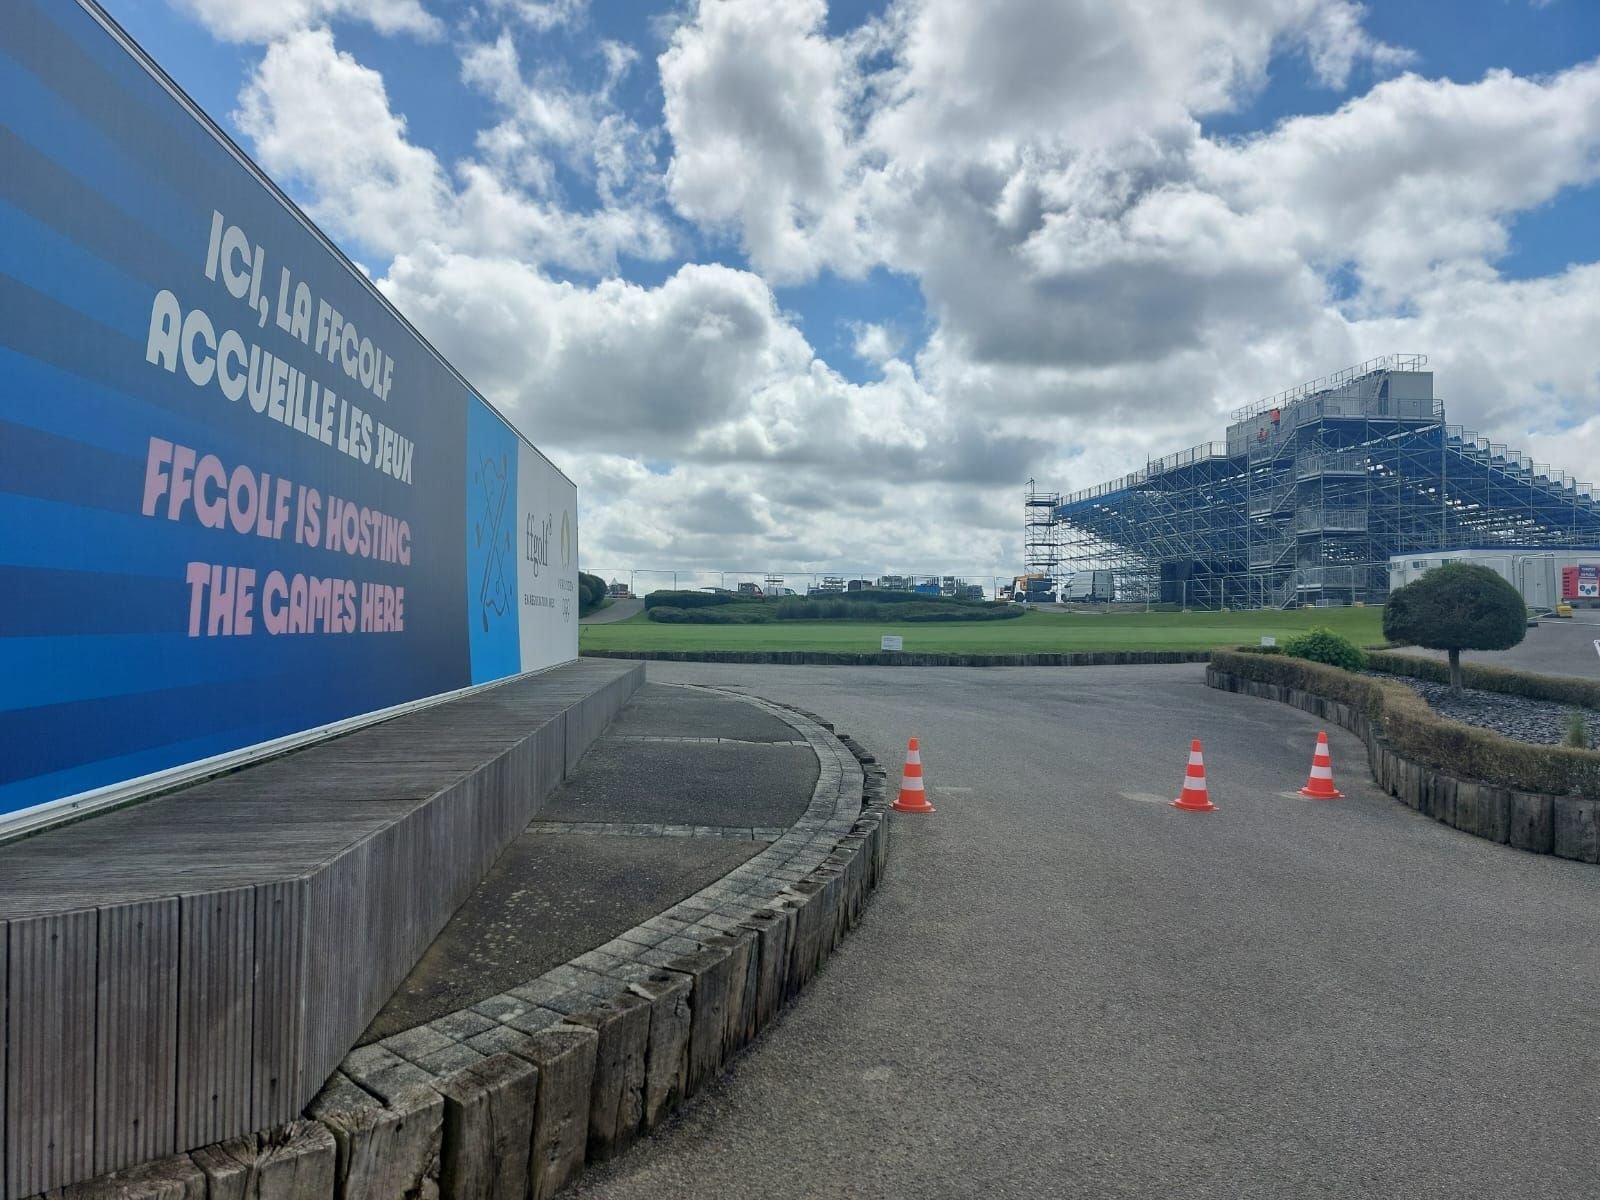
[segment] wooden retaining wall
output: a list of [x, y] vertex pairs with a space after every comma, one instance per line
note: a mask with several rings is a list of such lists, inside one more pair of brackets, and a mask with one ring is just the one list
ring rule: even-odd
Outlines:
[[641, 663], [577, 662], [382, 723], [138, 805], [0, 848], [0, 972], [5, 1055], [1, 1076], [0, 1200], [16, 1200], [143, 1162], [284, 1124], [297, 1117], [490, 866], [643, 681]]
[[1287, 703], [1337, 724], [1364, 740], [1372, 776], [1384, 790], [1412, 808], [1454, 828], [1515, 848], [1591, 863], [1600, 862], [1600, 800], [1522, 792], [1463, 779], [1406, 758], [1387, 745], [1371, 720], [1356, 708], [1286, 685], [1249, 680], [1209, 666], [1205, 677], [1209, 686], [1232, 692]]
[[888, 870], [890, 827], [885, 773], [865, 751], [811, 714], [792, 709], [796, 723], [823, 763], [808, 813], [762, 853], [659, 916], [509, 992], [351, 1052], [297, 1119], [94, 1178], [35, 1200], [400, 1200], [546, 1200], [572, 1181], [588, 1163], [604, 1162], [667, 1121], [780, 1013], [863, 917], [865, 904]]

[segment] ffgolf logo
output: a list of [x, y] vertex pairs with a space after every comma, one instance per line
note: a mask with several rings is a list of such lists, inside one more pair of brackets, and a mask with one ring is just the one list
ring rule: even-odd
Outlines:
[[[533, 577], [537, 578], [543, 568], [548, 566], [550, 561], [550, 542], [553, 524], [552, 520], [548, 515], [541, 521], [530, 513], [525, 520], [525, 558], [532, 566]], [[565, 558], [565, 548], [563, 548], [563, 558]]]

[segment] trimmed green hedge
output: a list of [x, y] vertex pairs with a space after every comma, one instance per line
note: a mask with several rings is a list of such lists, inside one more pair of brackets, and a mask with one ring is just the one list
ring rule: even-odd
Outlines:
[[989, 604], [988, 601], [958, 599], [934, 594], [899, 590], [861, 589], [842, 593], [830, 593], [793, 598], [803, 600], [819, 600], [840, 598], [855, 602], [885, 604], [936, 603], [971, 605]]
[[645, 608], [649, 610], [659, 607], [669, 607], [681, 610], [721, 606], [752, 602], [739, 595], [688, 590], [658, 590], [645, 595]]
[[[1441, 719], [1416, 692], [1404, 685], [1286, 656], [1234, 651], [1214, 651], [1210, 662], [1214, 669], [1246, 679], [1298, 689], [1350, 706], [1366, 715], [1392, 751], [1445, 773], [1520, 791], [1600, 799], [1600, 752], [1523, 743], [1495, 733]], [[1372, 655], [1389, 659], [1404, 656]]]
[[[1461, 667], [1464, 686], [1482, 690], [1592, 709], [1600, 710], [1600, 683], [1576, 678], [1549, 676], [1464, 662]], [[1448, 662], [1430, 658], [1379, 651], [1367, 651], [1369, 669], [1387, 674], [1449, 684]]]
[[661, 604], [648, 610], [649, 620], [662, 623], [725, 624], [769, 623], [773, 617], [758, 605], [750, 604], [741, 606], [688, 609]]
[[913, 596], [911, 601], [882, 602], [856, 599], [860, 595], [895, 595], [895, 593], [853, 593], [855, 594], [785, 598], [770, 606], [776, 619], [785, 621], [808, 620], [881, 620], [899, 622], [984, 621], [1011, 619], [1025, 615], [1022, 606]]
[[895, 621], [914, 622], [952, 622], [993, 621], [1014, 619], [1025, 615], [1025, 611], [1021, 605], [1000, 604], [976, 609], [958, 609], [940, 608], [935, 610], [903, 613], [893, 612], [880, 614]]

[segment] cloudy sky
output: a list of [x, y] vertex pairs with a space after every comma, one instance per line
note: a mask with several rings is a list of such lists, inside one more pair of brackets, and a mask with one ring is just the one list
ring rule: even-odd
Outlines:
[[931, 0], [105, 0], [110, 11], [326, 230], [469, 379], [580, 484], [585, 568], [625, 579], [629, 569], [1012, 573], [1021, 567], [1021, 498], [1027, 478], [1064, 491], [1090, 485], [1220, 433], [1233, 407], [1389, 351], [1428, 353], [1450, 418], [1588, 480], [1600, 474], [1600, 4], [1574, 0]]

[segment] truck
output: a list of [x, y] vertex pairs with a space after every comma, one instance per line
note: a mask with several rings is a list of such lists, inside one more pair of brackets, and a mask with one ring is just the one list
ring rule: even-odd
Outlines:
[[1054, 580], [1047, 574], [1025, 574], [1014, 577], [1010, 585], [1002, 590], [1002, 595], [1016, 603], [1051, 604], [1056, 603], [1057, 599]]

